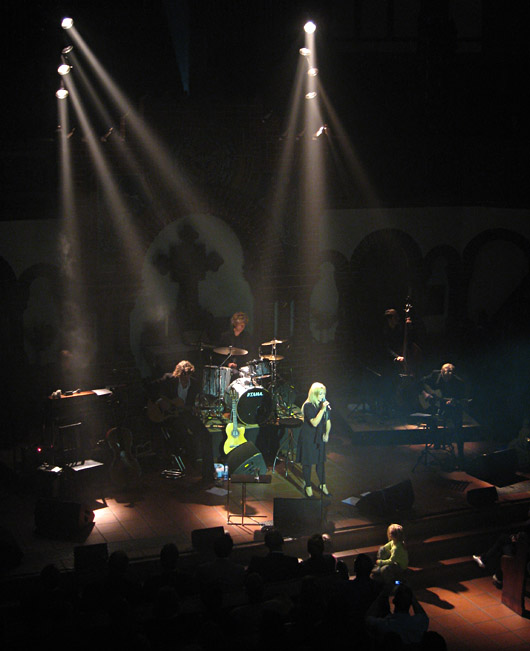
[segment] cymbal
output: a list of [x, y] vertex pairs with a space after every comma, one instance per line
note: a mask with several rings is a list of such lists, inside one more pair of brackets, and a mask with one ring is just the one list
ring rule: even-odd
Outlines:
[[222, 355], [226, 355], [239, 356], [248, 354], [248, 350], [232, 347], [220, 347], [218, 348], [214, 348], [214, 352]]
[[261, 357], [270, 361], [278, 361], [284, 359], [284, 356], [280, 355], [261, 355]]
[[288, 340], [280, 340], [274, 339], [268, 342], [265, 342], [261, 344], [262, 346], [273, 345], [284, 343]]

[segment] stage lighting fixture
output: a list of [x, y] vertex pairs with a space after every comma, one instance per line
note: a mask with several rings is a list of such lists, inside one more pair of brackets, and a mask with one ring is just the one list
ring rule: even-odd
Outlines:
[[328, 124], [324, 124], [320, 126], [320, 127], [314, 134], [312, 139], [315, 140], [319, 138], [320, 136], [324, 135], [328, 135]]
[[66, 30], [71, 28], [74, 24], [74, 22], [72, 18], [66, 17], [62, 19], [61, 26], [61, 27]]
[[299, 52], [301, 56], [308, 57], [311, 55], [311, 50], [307, 48], [303, 47], [301, 48], [300, 48]]
[[64, 99], [68, 97], [69, 93], [67, 89], [65, 89], [63, 85], [60, 86], [62, 87], [58, 89], [55, 94], [58, 99]]
[[309, 100], [312, 99], [316, 98], [317, 94], [315, 91], [310, 91], [312, 92], [308, 92], [305, 96], [305, 98]]
[[315, 77], [318, 75], [318, 69], [314, 67], [310, 67], [307, 72], [308, 76]]
[[70, 73], [71, 67], [68, 63], [63, 63], [58, 67], [57, 71], [59, 75], [64, 76]]
[[308, 34], [312, 34], [314, 33], [316, 29], [316, 25], [314, 22], [310, 21], [308, 21], [304, 26], [304, 31]]
[[67, 55], [73, 51], [74, 47], [73, 45], [70, 45], [62, 49], [62, 55]]
[[114, 131], [114, 127], [110, 127], [108, 131], [102, 136], [100, 137], [100, 141], [106, 143]]

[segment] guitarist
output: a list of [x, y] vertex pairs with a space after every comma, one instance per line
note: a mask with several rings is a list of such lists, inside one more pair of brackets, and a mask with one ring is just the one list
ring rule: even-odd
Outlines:
[[446, 430], [452, 431], [453, 437], [457, 444], [458, 456], [458, 465], [463, 468], [464, 460], [463, 409], [463, 402], [465, 398], [465, 385], [463, 380], [455, 374], [455, 366], [450, 363], [444, 363], [440, 370], [433, 371], [421, 380], [422, 388], [420, 396], [420, 402], [426, 402], [431, 413], [437, 416]]
[[194, 459], [201, 458], [202, 481], [210, 482], [213, 478], [213, 453], [210, 433], [199, 417], [192, 412], [200, 389], [199, 384], [193, 376], [195, 366], [186, 360], [182, 360], [176, 365], [174, 370], [153, 381], [148, 387], [148, 414], [157, 414], [157, 418], [149, 416], [155, 422], [163, 423], [170, 434], [170, 446], [178, 450], [180, 444], [192, 454]]

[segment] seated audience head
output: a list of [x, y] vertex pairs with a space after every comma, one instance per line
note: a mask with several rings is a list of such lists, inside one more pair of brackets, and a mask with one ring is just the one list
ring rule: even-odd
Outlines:
[[108, 561], [108, 566], [110, 574], [119, 575], [124, 575], [128, 568], [129, 562], [129, 558], [125, 551], [121, 550], [116, 550], [110, 554]]
[[357, 555], [354, 562], [354, 572], [357, 578], [369, 578], [373, 568], [374, 564], [371, 558], [366, 554], [362, 553]]
[[404, 534], [403, 527], [398, 524], [391, 524], [387, 530], [387, 536], [389, 541], [392, 540], [395, 542], [399, 542], [404, 543]]
[[340, 559], [336, 561], [336, 573], [339, 575], [340, 579], [348, 581], [349, 579], [349, 573], [347, 565], [343, 560]]
[[445, 638], [439, 633], [435, 631], [425, 631], [423, 634], [420, 649], [424, 649], [430, 651], [447, 651], [447, 644]]
[[284, 541], [281, 533], [278, 529], [274, 529], [274, 528], [266, 532], [264, 539], [265, 544], [270, 551], [281, 551], [283, 546]]
[[61, 574], [59, 569], [53, 564], [49, 564], [42, 568], [40, 575], [40, 580], [43, 586], [48, 590], [52, 590], [58, 587], [60, 582]]
[[314, 534], [307, 540], [307, 550], [311, 557], [318, 556], [322, 556], [324, 552], [324, 540], [321, 534]]
[[397, 588], [393, 598], [393, 603], [395, 608], [395, 612], [408, 613], [412, 603], [413, 592], [409, 586], [401, 584]]
[[233, 540], [230, 534], [225, 532], [222, 536], [215, 538], [213, 546], [215, 554], [218, 558], [225, 558], [229, 557], [232, 551], [233, 547]]
[[162, 548], [160, 554], [160, 561], [161, 565], [164, 570], [169, 571], [176, 569], [177, 563], [178, 563], [179, 553], [177, 546], [173, 543], [166, 543]]
[[245, 591], [249, 602], [254, 604], [259, 603], [263, 600], [264, 594], [264, 579], [259, 573], [253, 572], [248, 574], [245, 580]]

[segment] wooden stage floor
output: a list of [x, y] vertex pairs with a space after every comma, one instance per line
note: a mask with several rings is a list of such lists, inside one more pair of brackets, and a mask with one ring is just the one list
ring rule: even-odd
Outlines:
[[[151, 459], [134, 491], [120, 492], [113, 487], [104, 468], [93, 485], [86, 486], [82, 499], [94, 510], [94, 525], [85, 531], [66, 538], [59, 535], [39, 535], [35, 530], [34, 508], [41, 494], [33, 483], [21, 480], [10, 468], [11, 450], [2, 450], [2, 459], [0, 514], [2, 526], [16, 541], [23, 553], [22, 563], [8, 572], [14, 576], [38, 572], [46, 563], [55, 563], [61, 568], [72, 569], [74, 546], [107, 543], [109, 550], [124, 549], [132, 559], [157, 558], [163, 543], [175, 542], [182, 553], [191, 549], [191, 535], [194, 530], [222, 526], [231, 533], [237, 546], [263, 540], [262, 527], [273, 525], [274, 498], [290, 498], [304, 501], [300, 467], [290, 463], [286, 473], [284, 460], [277, 460], [274, 474], [271, 455], [265, 455], [271, 482], [267, 484], [248, 484], [246, 499], [246, 517], [241, 524], [241, 485], [232, 486], [229, 504], [231, 523], [227, 522], [227, 502], [224, 484], [201, 485], [199, 475], [190, 470], [182, 478], [170, 479], [162, 476], [160, 467]], [[446, 451], [433, 451], [423, 464], [425, 431], [416, 425], [385, 423], [348, 413], [341, 418], [336, 416], [328, 451], [327, 482], [333, 496], [322, 503], [328, 528], [332, 535], [387, 523], [386, 516], [362, 513], [347, 499], [410, 480], [414, 495], [413, 507], [407, 517], [419, 520], [441, 513], [460, 512], [470, 508], [466, 498], [467, 489], [482, 485], [464, 472], [452, 473], [452, 456]], [[473, 439], [465, 448], [467, 458], [471, 460], [495, 448], [494, 443]], [[59, 500], [77, 501], [81, 498], [59, 489]], [[473, 438], [480, 439], [478, 424], [471, 422], [468, 428]], [[519, 492], [527, 494], [528, 486], [522, 482]], [[320, 495], [316, 487], [317, 479], [313, 477], [316, 496]], [[511, 493], [511, 497], [519, 491], [516, 487]], [[528, 479], [521, 476], [516, 481]]]

